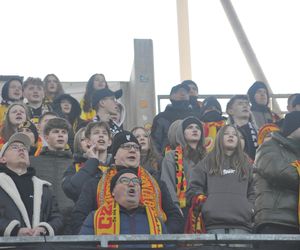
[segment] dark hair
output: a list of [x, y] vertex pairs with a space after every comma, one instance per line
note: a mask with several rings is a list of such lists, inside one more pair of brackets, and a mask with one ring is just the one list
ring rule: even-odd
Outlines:
[[248, 159], [241, 146], [240, 135], [236, 127], [231, 125], [226, 125], [221, 127], [217, 134], [215, 145], [211, 152], [206, 156], [205, 161], [206, 159], [209, 174], [214, 175], [222, 175], [223, 165], [227, 157], [225, 153], [224, 146], [224, 142], [223, 140], [225, 132], [229, 126], [235, 129], [238, 139], [238, 144], [232, 155], [230, 157], [230, 166], [235, 169], [238, 175], [243, 178], [248, 172], [248, 168], [249, 164]]
[[206, 156], [205, 139], [204, 131], [203, 128], [202, 123], [198, 123], [200, 124], [196, 124], [200, 127], [201, 135], [200, 139], [196, 147], [196, 149], [194, 149], [188, 144], [187, 143], [183, 151], [184, 157], [185, 158], [192, 160], [195, 164], [199, 162], [201, 160]]
[[96, 127], [100, 127], [104, 128], [107, 132], [108, 133], [108, 137], [111, 138], [111, 133], [110, 128], [107, 122], [100, 121], [102, 122], [92, 122], [88, 123], [88, 124], [85, 131], [85, 136], [86, 138], [90, 138], [91, 132], [92, 129]]
[[[7, 80], [4, 84], [1, 91], [2, 100], [5, 101], [15, 101], [17, 100], [12, 100], [9, 96], [9, 88], [12, 81], [16, 81], [20, 82], [20, 83], [22, 87], [23, 82], [21, 77], [14, 77], [10, 78], [8, 81]], [[21, 96], [21, 100], [23, 99]]]
[[39, 123], [41, 123], [41, 122], [44, 118], [44, 117], [48, 115], [52, 115], [58, 117], [58, 114], [56, 112], [50, 111], [48, 111], [44, 113], [39, 117]]
[[57, 80], [57, 88], [56, 92], [54, 96], [58, 96], [62, 94], [64, 94], [64, 90], [62, 85], [59, 79], [55, 74], [51, 73], [52, 74], [47, 74], [44, 79], [43, 82], [44, 82], [45, 96], [45, 97], [49, 98], [49, 96], [51, 96], [49, 92], [47, 86], [48, 88], [48, 78], [52, 76], [53, 77]]
[[29, 120], [29, 113], [28, 109], [26, 105], [21, 103], [14, 103], [9, 106], [5, 115], [5, 118], [3, 124], [1, 128], [0, 134], [1, 136], [4, 140], [5, 142], [18, 130], [14, 126], [9, 119], [9, 113], [12, 107], [16, 106], [20, 106], [24, 108], [26, 115], [26, 120]]
[[[226, 111], [229, 117], [230, 123], [233, 124], [234, 124], [234, 122], [232, 117], [233, 116], [229, 114], [228, 111], [234, 104], [236, 100], [245, 100], [249, 102], [249, 106], [250, 104], [250, 103], [248, 95], [234, 95], [228, 102], [226, 106]], [[250, 122], [251, 120], [251, 115], [250, 117]]]
[[60, 118], [52, 118], [54, 119], [50, 119], [46, 124], [44, 128], [43, 134], [45, 135], [49, 135], [50, 131], [53, 129], [64, 129], [68, 132], [70, 131], [71, 127], [69, 123], [66, 119]]
[[94, 86], [93, 88], [94, 82], [94, 80], [97, 75], [99, 75], [103, 76], [104, 79], [106, 84], [105, 88], [108, 88], [107, 81], [106, 83], [105, 76], [103, 74], [99, 74], [97, 73], [93, 75], [92, 75], [88, 81], [86, 87], [85, 93], [83, 99], [83, 111], [85, 112], [89, 112], [92, 107], [92, 98], [94, 91]]
[[139, 129], [141, 129], [145, 131], [148, 136], [149, 144], [149, 148], [145, 155], [142, 151], [141, 154], [141, 163], [139, 163], [143, 166], [146, 162], [149, 162], [152, 167], [156, 170], [159, 170], [161, 161], [162, 161], [162, 157], [161, 156], [156, 149], [152, 141], [152, 139], [148, 130], [143, 127], [142, 127], [136, 126], [138, 127], [134, 127], [131, 131], [131, 133], [135, 136], [134, 132]]
[[23, 91], [28, 85], [32, 85], [41, 86], [44, 90], [44, 85], [42, 80], [40, 78], [28, 77], [24, 82], [22, 86], [23, 86]]

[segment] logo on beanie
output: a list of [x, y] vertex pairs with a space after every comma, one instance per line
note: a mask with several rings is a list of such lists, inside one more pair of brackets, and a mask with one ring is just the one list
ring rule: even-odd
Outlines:
[[130, 135], [126, 135], [127, 142], [128, 141], [130, 141]]

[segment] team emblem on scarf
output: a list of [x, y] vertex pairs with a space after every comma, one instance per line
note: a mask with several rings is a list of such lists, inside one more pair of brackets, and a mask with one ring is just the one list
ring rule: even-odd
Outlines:
[[217, 133], [219, 129], [225, 125], [225, 120], [220, 120], [222, 121], [212, 122], [206, 122], [203, 127], [205, 139], [205, 147], [208, 153], [213, 149]]

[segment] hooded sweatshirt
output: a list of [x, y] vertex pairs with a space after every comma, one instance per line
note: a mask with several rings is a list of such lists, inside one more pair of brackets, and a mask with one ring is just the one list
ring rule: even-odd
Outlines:
[[[175, 157], [176, 153], [176, 150], [172, 150], [166, 154], [164, 158], [163, 157], [161, 175], [161, 180], [165, 182], [171, 195], [171, 197], [174, 203], [180, 208], [179, 201], [177, 196], [176, 181], [176, 161]], [[183, 149], [186, 148], [187, 144], [186, 140], [185, 140], [183, 128], [183, 123], [186, 119], [182, 120], [180, 120], [177, 124], [176, 128], [176, 132], [174, 134], [170, 133], [170, 137], [175, 137], [176, 144], [181, 146]], [[187, 181], [187, 185], [189, 183], [190, 173], [195, 164], [193, 161], [183, 156], [183, 160], [184, 174]]]

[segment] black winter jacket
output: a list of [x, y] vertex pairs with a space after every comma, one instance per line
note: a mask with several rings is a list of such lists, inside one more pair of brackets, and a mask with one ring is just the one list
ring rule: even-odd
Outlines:
[[[18, 229], [22, 227], [33, 228], [39, 226], [45, 227], [47, 230], [50, 236], [60, 233], [63, 226], [62, 216], [59, 212], [55, 197], [54, 197], [50, 188], [51, 184], [32, 175], [33, 189], [33, 212], [32, 216], [29, 215], [13, 180], [9, 175], [5, 166], [1, 165], [0, 168], [0, 236], [12, 236], [17, 233]], [[29, 217], [32, 217], [32, 221], [30, 221]]]
[[75, 202], [78, 200], [79, 196], [84, 185], [87, 182], [94, 177], [100, 178], [102, 176], [102, 172], [98, 167], [100, 164], [104, 166], [108, 166], [109, 163], [112, 155], [108, 155], [107, 159], [105, 163], [101, 164], [98, 159], [94, 158], [88, 159], [86, 162], [82, 163], [83, 165], [77, 173], [76, 170], [75, 163], [72, 165], [68, 167], [64, 174], [62, 185], [63, 190], [67, 196]]
[[[87, 182], [84, 186], [82, 191], [72, 213], [72, 228], [73, 234], [78, 234], [83, 223], [85, 219], [89, 214], [92, 211], [97, 209], [97, 189], [98, 183], [100, 179], [99, 177], [95, 177]], [[175, 205], [172, 200], [169, 192], [167, 188], [165, 183], [160, 181], [157, 177], [156, 172], [153, 176], [156, 180], [159, 186], [161, 191], [162, 203], [162, 208], [165, 213], [167, 217], [166, 225], [169, 233], [183, 233], [184, 225], [184, 220], [179, 210]]]
[[177, 107], [173, 105], [168, 105], [165, 110], [166, 111], [162, 112], [155, 116], [153, 122], [151, 130], [151, 136], [153, 140], [153, 143], [155, 147], [159, 153], [164, 154], [165, 147], [169, 144], [168, 137], [168, 131], [171, 124], [175, 121], [181, 119], [183, 119], [189, 116], [197, 116], [197, 115], [192, 109], [190, 106], [187, 106]]

